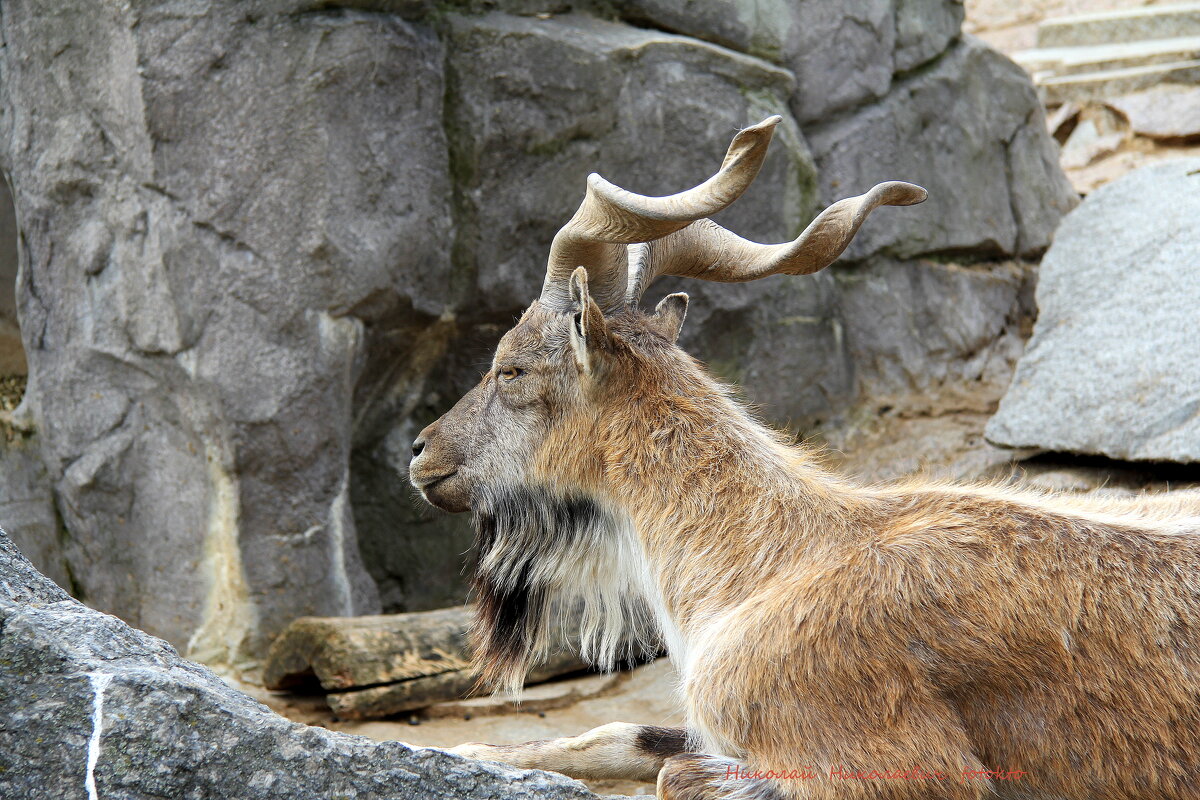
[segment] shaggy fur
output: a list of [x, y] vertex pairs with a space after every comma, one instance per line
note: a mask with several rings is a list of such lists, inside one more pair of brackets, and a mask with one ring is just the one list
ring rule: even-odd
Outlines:
[[[838, 258], [873, 208], [920, 203], [927, 193], [911, 183], [889, 182], [829, 206], [793, 242], [764, 246], [741, 238], [706, 218], [739, 197], [758, 172], [778, 116], [737, 133], [717, 174], [691, 190], [664, 197], [641, 197], [592, 176], [581, 208], [554, 238], [542, 295], [500, 343], [491, 369], [478, 386], [416, 440], [409, 476], [429, 501], [448, 511], [475, 509], [480, 549], [477, 653], [485, 679], [512, 687], [545, 644], [547, 620], [575, 603], [582, 603], [584, 649], [609, 664], [622, 641], [639, 645], [655, 627], [680, 673], [687, 732], [613, 723], [577, 737], [512, 746], [464, 745], [457, 752], [586, 777], [658, 777], [659, 796], [676, 800], [911, 798], [1046, 800], [1183, 800], [1200, 796], [1200, 494], [1097, 500], [1004, 488], [911, 481], [863, 487], [828, 472], [814, 453], [763, 427], [675, 343], [688, 304], [685, 294], [670, 295], [648, 316], [633, 307], [654, 277], [665, 274], [724, 281], [815, 272]], [[587, 270], [592, 268], [601, 303], [621, 310], [607, 318], [589, 294]]]
[[[543, 399], [524, 471], [526, 486], [495, 495], [484, 481], [474, 485], [481, 542], [479, 639], [485, 674], [511, 678], [537, 648], [553, 590], [593, 605], [588, 628], [602, 655], [631, 623], [638, 639], [646, 608], [654, 615], [682, 677], [682, 693], [696, 749], [768, 775], [810, 770], [814, 779], [738, 781], [711, 778], [712, 764], [679, 757], [659, 781], [663, 796], [839, 798], [1196, 798], [1200, 761], [1200, 496], [1190, 494], [1124, 499], [1063, 497], [993, 486], [963, 486], [917, 481], [867, 488], [832, 475], [805, 447], [790, 446], [754, 420], [701, 366], [661, 335], [653, 320], [633, 311], [608, 318], [584, 308], [586, 338], [575, 345], [560, 333], [573, 317], [534, 308], [501, 345], [496, 364], [535, 356], [545, 367], [541, 382], [522, 389]], [[946, 779], [916, 780], [885, 777], [916, 768]], [[503, 428], [504, 403], [495, 401], [488, 429]], [[637, 752], [636, 734], [624, 733], [614, 751]], [[583, 373], [571, 347], [588, 347], [591, 369]]]
[[580, 648], [585, 658], [610, 670], [618, 660], [647, 655], [655, 643], [654, 630], [638, 588], [629, 585], [631, 578], [620, 566], [630, 558], [621, 549], [631, 547], [632, 533], [592, 500], [582, 496], [558, 497], [543, 487], [489, 488], [481, 491], [474, 510], [478, 564], [473, 582], [477, 607], [471, 639], [483, 682], [518, 692], [531, 663], [545, 656], [551, 641], [551, 623], [581, 606]]

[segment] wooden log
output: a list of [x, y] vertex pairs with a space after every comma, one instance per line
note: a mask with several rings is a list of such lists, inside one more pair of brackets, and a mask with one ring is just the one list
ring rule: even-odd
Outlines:
[[323, 689], [333, 691], [391, 683], [467, 669], [470, 665], [465, 635], [471, 618], [469, 608], [461, 606], [436, 611], [360, 617], [302, 617], [292, 622], [272, 643], [264, 670], [264, 684], [271, 689], [293, 688], [316, 677]]
[[[272, 644], [264, 670], [264, 683], [268, 689], [295, 689], [315, 679], [327, 693], [327, 702], [339, 717], [353, 719], [378, 718], [470, 696], [475, 687], [466, 638], [472, 612], [462, 606], [435, 611], [350, 618], [305, 617], [295, 620]], [[544, 664], [532, 671], [525, 682], [536, 683], [586, 667], [573, 648], [564, 646]]]
[[[372, 719], [420, 709], [438, 703], [476, 696], [475, 676], [466, 668], [431, 676], [361, 689], [330, 693], [325, 699], [338, 717], [344, 719]], [[585, 665], [574, 652], [565, 650], [552, 656], [527, 676], [525, 684], [535, 684], [568, 673], [582, 669]]]

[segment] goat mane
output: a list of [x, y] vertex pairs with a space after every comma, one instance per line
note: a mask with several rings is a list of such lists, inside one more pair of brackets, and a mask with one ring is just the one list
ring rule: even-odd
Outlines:
[[[653, 650], [658, 638], [643, 598], [643, 576], [629, 571], [628, 547], [635, 546], [631, 526], [583, 495], [559, 496], [549, 488], [515, 487], [485, 489], [473, 507], [478, 557], [473, 583], [477, 609], [470, 637], [481, 684], [518, 692], [529, 668], [544, 658], [555, 643], [566, 643], [568, 622], [578, 620], [578, 646], [583, 657], [600, 668], [610, 669], [621, 660], [641, 656]], [[554, 620], [560, 625], [561, 635], [552, 636]]]

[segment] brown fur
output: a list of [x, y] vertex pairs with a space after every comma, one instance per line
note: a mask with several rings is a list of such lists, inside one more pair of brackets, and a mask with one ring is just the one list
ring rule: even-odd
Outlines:
[[[681, 672], [688, 723], [706, 752], [733, 758], [755, 771], [812, 769], [817, 779], [763, 782], [780, 797], [1108, 798], [1197, 798], [1200, 769], [1200, 495], [1095, 500], [989, 486], [958, 486], [913, 480], [890, 486], [863, 487], [829, 473], [805, 447], [791, 446], [753, 420], [697, 363], [660, 334], [662, 328], [633, 310], [605, 319], [591, 303], [583, 308], [590, 373], [570, 359], [569, 314], [534, 308], [498, 348], [497, 366], [524, 358], [547, 374], [521, 391], [535, 391], [539, 423], [522, 423], [525, 458], [520, 480], [590, 497], [629, 516], [666, 617], [677, 630], [672, 656]], [[680, 756], [664, 797], [718, 797], [729, 788]], [[911, 770], [945, 773], [947, 780], [833, 779], [830, 773]], [[459, 422], [452, 412], [438, 424]]]

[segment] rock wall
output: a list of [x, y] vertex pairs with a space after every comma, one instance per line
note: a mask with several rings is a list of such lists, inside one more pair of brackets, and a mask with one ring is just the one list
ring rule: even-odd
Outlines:
[[[777, 112], [785, 117], [763, 173], [747, 195], [719, 219], [745, 236], [790, 239], [823, 204], [894, 177], [925, 184], [930, 202], [873, 216], [846, 260], [851, 271], [727, 286], [664, 281], [647, 301], [681, 287], [694, 296], [682, 343], [724, 377], [739, 381], [768, 418], [799, 430], [834, 419], [898, 369], [919, 372], [979, 353], [938, 349], [947, 338], [987, 350], [1000, 336], [989, 280], [940, 280], [944, 263], [1037, 254], [1075, 198], [1058, 170], [1034, 92], [1017, 67], [958, 31], [963, 8], [952, 0], [697, 2], [594, 0], [579, 2], [197, 0], [109, 5], [90, 0], [12, 0], [0, 15], [0, 164], [11, 181], [23, 245], [17, 290], [31, 383], [20, 416], [37, 429], [49, 492], [61, 517], [61, 541], [39, 555], [71, 576], [76, 594], [210, 663], [248, 665], [293, 617], [419, 609], [461, 602], [465, 523], [419, 509], [405, 485], [412, 436], [473, 384], [494, 343], [538, 290], [550, 237], [577, 205], [590, 170], [644, 194], [677, 191], [710, 175], [735, 129]], [[847, 276], [888, 273], [896, 263], [919, 286], [946, 293], [923, 301], [984, 309], [945, 335], [923, 328], [945, 317], [904, 309], [892, 331], [878, 330], [893, 295], [848, 290]]]

